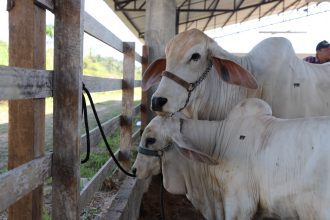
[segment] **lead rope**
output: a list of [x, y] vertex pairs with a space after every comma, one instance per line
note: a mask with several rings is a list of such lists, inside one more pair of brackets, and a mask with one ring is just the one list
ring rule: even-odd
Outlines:
[[[83, 85], [83, 90], [87, 95], [91, 105], [96, 121], [107, 149], [109, 152], [112, 158], [120, 170], [127, 175], [131, 177], [136, 177], [136, 175], [128, 172], [121, 166], [119, 162], [116, 158], [110, 147], [105, 135], [101, 124], [93, 101], [90, 93], [88, 89], [86, 88], [84, 82]], [[90, 150], [90, 148], [89, 137], [87, 139], [87, 152], [91, 151]], [[86, 121], [87, 116], [87, 109], [86, 107], [85, 120]], [[86, 136], [89, 136], [89, 134], [90, 133], [86, 131]], [[88, 154], [88, 159], [89, 157], [89, 152]], [[86, 162], [84, 159], [83, 162]], [[87, 154], [86, 157], [87, 159]], [[84, 98], [83, 99], [84, 101]], [[86, 102], [85, 103], [86, 105]], [[86, 123], [85, 124], [86, 126]]]
[[86, 101], [83, 93], [82, 95], [82, 113], [84, 117], [85, 130], [86, 134], [86, 141], [87, 147], [85, 160], [84, 158], [81, 162], [81, 164], [82, 164], [86, 163], [89, 159], [90, 155], [90, 143], [89, 128], [88, 121], [87, 110]]
[[164, 205], [164, 193], [163, 178], [162, 165], [162, 161], [161, 156], [159, 156], [160, 164], [161, 175], [160, 192], [160, 208], [161, 220], [165, 220]]

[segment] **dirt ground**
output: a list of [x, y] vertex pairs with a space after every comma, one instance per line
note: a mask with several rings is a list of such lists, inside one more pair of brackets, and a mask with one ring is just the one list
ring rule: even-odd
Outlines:
[[[171, 220], [202, 220], [204, 219], [200, 212], [195, 209], [187, 198], [183, 195], [172, 195], [165, 191], [164, 194], [164, 219]], [[140, 216], [139, 220], [161, 220], [160, 207], [160, 198], [161, 176], [154, 176], [149, 187], [148, 192], [144, 194], [141, 205]]]

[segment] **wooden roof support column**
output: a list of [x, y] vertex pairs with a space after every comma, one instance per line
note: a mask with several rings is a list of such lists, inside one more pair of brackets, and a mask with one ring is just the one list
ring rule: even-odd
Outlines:
[[[149, 0], [146, 4], [145, 32], [145, 39], [146, 45], [149, 49], [149, 54], [148, 59], [149, 63], [150, 63], [159, 58], [165, 56], [165, 47], [168, 41], [175, 35], [176, 31], [176, 0]], [[147, 96], [147, 102], [146, 104], [147, 108], [148, 122], [154, 117], [154, 113], [150, 111], [151, 96], [154, 92], [156, 88], [149, 88]]]
[[[34, 0], [15, 0], [13, 7], [9, 7], [9, 65], [18, 67], [44, 69], [45, 65], [45, 10], [34, 5]], [[12, 169], [44, 154], [45, 118], [45, 99], [31, 99], [29, 100], [21, 100], [9, 101], [9, 115], [8, 168]], [[40, 186], [11, 206], [8, 213], [8, 219], [29, 219], [34, 220], [42, 219], [43, 190]]]
[[[141, 109], [140, 107], [141, 113], [141, 125], [140, 134], [141, 136], [144, 130], [147, 125], [148, 121], [148, 108], [149, 110], [148, 101], [148, 91], [142, 91], [141, 102]], [[142, 49], [142, 72], [143, 74], [146, 70], [148, 66], [148, 53], [149, 51], [147, 46], [145, 44]]]
[[81, 109], [82, 89], [82, 71], [83, 41], [83, 34], [84, 0], [56, 0], [54, 12], [55, 16], [55, 20], [54, 57], [54, 89], [53, 132], [53, 148], [52, 182], [53, 186], [52, 195], [52, 219], [56, 220], [60, 219], [73, 220], [79, 220], [80, 171], [79, 173], [80, 162], [79, 154], [80, 138]]

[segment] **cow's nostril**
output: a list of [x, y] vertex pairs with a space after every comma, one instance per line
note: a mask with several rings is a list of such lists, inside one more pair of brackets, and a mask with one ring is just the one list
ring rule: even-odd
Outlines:
[[153, 97], [152, 100], [152, 110], [155, 111], [162, 111], [162, 107], [167, 103], [167, 98], [159, 97]]
[[132, 172], [135, 176], [137, 171], [137, 170], [134, 166], [132, 169]]

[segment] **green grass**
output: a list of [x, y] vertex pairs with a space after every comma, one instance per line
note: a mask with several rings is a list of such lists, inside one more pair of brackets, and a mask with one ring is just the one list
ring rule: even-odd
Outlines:
[[42, 220], [51, 220], [51, 217], [48, 212], [47, 209], [44, 208], [43, 211], [42, 216]]
[[[101, 168], [106, 161], [110, 159], [110, 155], [103, 140], [99, 143], [99, 144], [96, 152], [91, 152], [89, 161], [81, 165], [80, 169], [80, 173], [81, 177], [90, 178], [94, 176], [97, 171]], [[120, 137], [119, 130], [112, 135], [108, 137], [107, 136], [107, 141], [113, 153], [114, 153], [118, 150], [120, 142]], [[86, 153], [85, 153], [81, 155], [81, 158], [85, 158]]]
[[[80, 176], [84, 178], [90, 178], [94, 176], [97, 171], [101, 168], [106, 161], [110, 158], [108, 153], [106, 152], [99, 152], [97, 153], [91, 153], [90, 155], [90, 159], [85, 163], [81, 165], [80, 170]], [[85, 158], [85, 153], [84, 153], [81, 158]]]
[[7, 167], [3, 167], [5, 168], [0, 169], [0, 175], [4, 173], [8, 172], [8, 171]]

